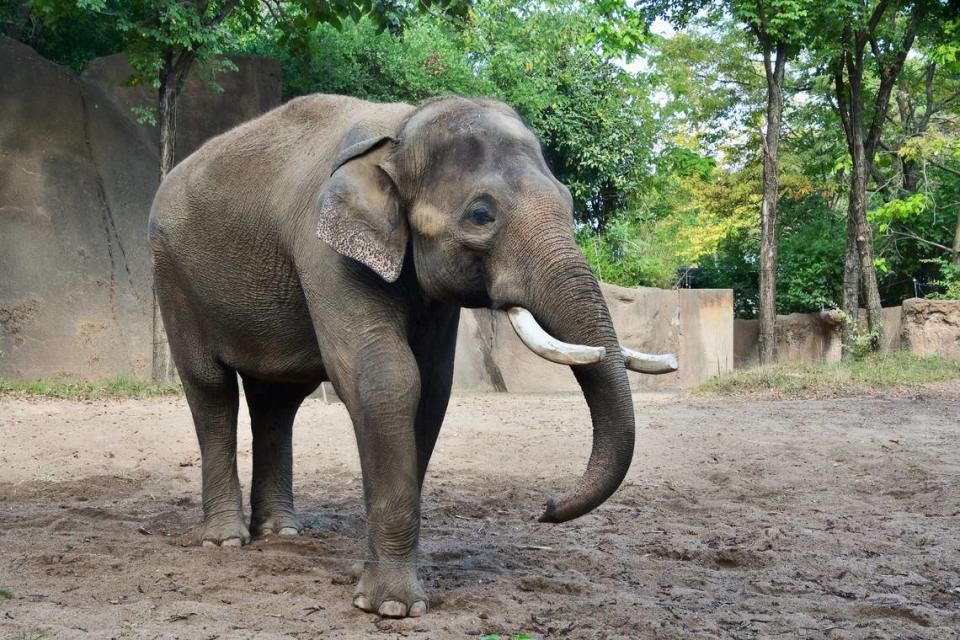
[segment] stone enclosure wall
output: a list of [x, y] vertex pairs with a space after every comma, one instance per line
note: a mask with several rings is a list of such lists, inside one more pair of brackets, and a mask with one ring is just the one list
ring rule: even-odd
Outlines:
[[[138, 124], [130, 106], [152, 106], [151, 97], [140, 89], [121, 86], [129, 73], [124, 59], [114, 56], [94, 61], [80, 77], [45, 59], [25, 45], [0, 36], [0, 351], [0, 376], [11, 378], [97, 379], [121, 375], [138, 378], [149, 375], [151, 346], [151, 289], [146, 234], [147, 216], [158, 181], [157, 128]], [[196, 74], [190, 77], [181, 108], [177, 141], [178, 157], [185, 157], [205, 140], [280, 103], [279, 63], [259, 58], [237, 58], [238, 72], [219, 77], [223, 93], [212, 91], [207, 80]]]
[[940, 355], [960, 359], [960, 301], [940, 301], [921, 299], [911, 299], [904, 301], [902, 309], [900, 339], [902, 348], [918, 355]]
[[[914, 298], [903, 301], [902, 306], [883, 308], [884, 331], [879, 348], [886, 352], [902, 350], [921, 355], [939, 355], [960, 359], [960, 301], [952, 300], [941, 301]], [[840, 344], [840, 326], [837, 318], [823, 312], [815, 314], [793, 314], [777, 316], [777, 361], [802, 362], [839, 362], [841, 357]], [[758, 360], [758, 326], [756, 320], [739, 320], [734, 321], [734, 364], [736, 368], [755, 366]], [[862, 328], [866, 328], [865, 312], [861, 311], [859, 322]]]
[[[131, 107], [153, 105], [151, 91], [123, 85], [130, 68], [120, 55], [93, 60], [79, 77], [10, 39], [0, 39], [0, 221], [0, 377], [19, 379], [50, 378], [58, 380], [103, 379], [120, 375], [142, 379], [149, 374], [152, 314], [146, 223], [157, 180], [157, 129], [138, 123]], [[657, 377], [630, 374], [634, 388], [668, 388], [691, 385], [733, 366], [732, 296], [729, 291], [669, 291], [603, 287], [623, 343], [646, 352], [677, 352], [681, 362], [681, 372]], [[569, 368], [550, 364], [534, 356], [518, 341], [504, 314], [466, 310], [462, 315], [456, 374], [457, 387], [464, 390], [561, 391], [577, 388]], [[212, 91], [208, 80], [197, 73], [190, 77], [178, 112], [177, 158], [183, 158], [209, 138], [280, 104], [280, 71], [277, 62], [253, 57], [233, 59], [239, 70], [216, 78], [224, 91]]]

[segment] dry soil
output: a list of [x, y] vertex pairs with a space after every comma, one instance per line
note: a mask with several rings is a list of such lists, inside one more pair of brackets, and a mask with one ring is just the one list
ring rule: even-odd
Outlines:
[[[455, 638], [526, 633], [535, 638], [957, 638], [960, 625], [960, 397], [949, 393], [916, 397], [782, 401], [675, 396], [636, 396], [637, 450], [630, 475], [621, 490], [599, 510], [572, 523], [545, 526], [534, 521], [544, 498], [561, 490], [582, 471], [589, 451], [589, 419], [579, 397], [498, 395], [454, 397], [425, 488], [420, 572], [432, 596], [432, 611], [422, 619], [386, 620], [351, 608], [351, 564], [362, 555], [364, 526], [357, 451], [344, 407], [311, 400], [301, 410], [295, 432], [295, 488], [307, 531], [300, 538], [260, 540], [239, 550], [180, 546], [199, 517], [199, 455], [187, 409], [182, 399], [90, 402], [0, 399], [0, 636], [16, 638]], [[241, 416], [239, 466], [246, 485], [250, 467], [249, 422]]]

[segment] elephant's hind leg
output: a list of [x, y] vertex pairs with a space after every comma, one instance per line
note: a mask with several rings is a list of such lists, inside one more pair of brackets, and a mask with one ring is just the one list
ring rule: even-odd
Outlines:
[[253, 471], [251, 491], [251, 532], [254, 536], [269, 535], [296, 535], [302, 531], [302, 526], [294, 508], [292, 485], [292, 427], [296, 413], [305, 397], [313, 390], [312, 386], [263, 382], [244, 377], [244, 388], [250, 413], [253, 438]]
[[249, 541], [249, 532], [244, 523], [242, 497], [237, 471], [236, 452], [236, 434], [238, 403], [238, 390], [235, 372], [211, 361], [201, 372], [193, 368], [181, 370], [181, 377], [194, 420], [202, 456], [202, 491], [204, 519], [199, 538], [204, 546], [239, 546]]

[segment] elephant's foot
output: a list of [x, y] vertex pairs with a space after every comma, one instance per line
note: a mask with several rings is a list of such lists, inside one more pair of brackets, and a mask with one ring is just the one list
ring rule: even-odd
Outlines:
[[242, 512], [227, 512], [205, 518], [199, 535], [202, 546], [207, 547], [218, 547], [241, 546], [250, 542], [250, 534], [244, 522]]
[[303, 526], [292, 507], [278, 508], [265, 507], [261, 509], [254, 509], [251, 519], [251, 534], [255, 537], [261, 537], [274, 535], [287, 536], [299, 535], [303, 531]]
[[428, 609], [428, 599], [412, 565], [392, 565], [368, 563], [363, 570], [353, 597], [353, 605], [363, 610], [390, 618], [417, 617], [424, 615]]

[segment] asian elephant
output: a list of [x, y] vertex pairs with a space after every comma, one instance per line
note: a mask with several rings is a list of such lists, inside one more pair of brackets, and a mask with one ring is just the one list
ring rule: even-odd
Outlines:
[[[509, 106], [493, 100], [444, 97], [418, 105], [378, 104], [342, 96], [314, 95], [297, 99], [209, 141], [170, 172], [156, 193], [149, 224], [156, 292], [173, 355], [194, 420], [202, 456], [203, 521], [199, 539], [206, 545], [242, 545], [253, 535], [300, 533], [302, 527], [293, 505], [291, 427], [300, 403], [323, 381], [331, 381], [349, 411], [359, 446], [368, 529], [368, 556], [352, 601], [357, 607], [386, 616], [418, 616], [426, 612], [428, 600], [416, 572], [421, 489], [450, 395], [459, 312], [462, 307], [510, 310], [520, 337], [540, 354], [573, 366], [593, 419], [593, 446], [586, 472], [565, 496], [547, 502], [543, 522], [564, 522], [593, 510], [616, 490], [630, 466], [634, 445], [634, 415], [623, 355], [636, 368], [652, 373], [675, 369], [675, 360], [622, 351], [599, 286], [574, 240], [571, 195], [547, 168], [538, 140]], [[252, 423], [253, 447], [250, 525], [246, 525], [236, 463], [237, 373], [242, 380]]]

